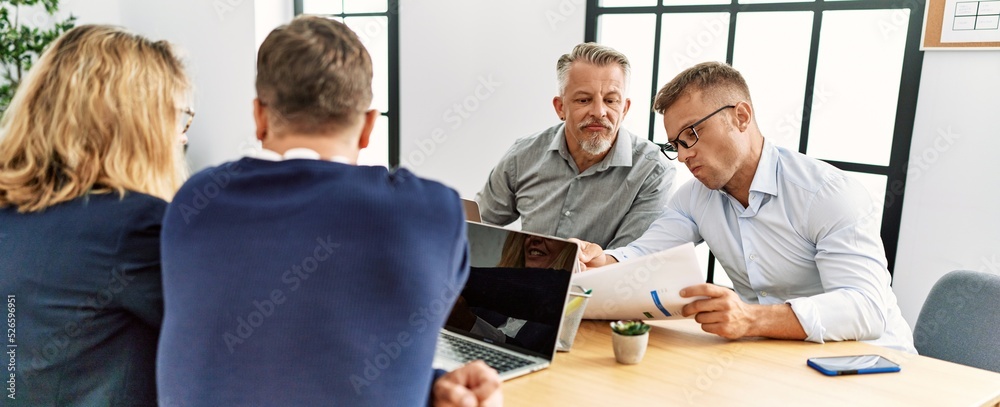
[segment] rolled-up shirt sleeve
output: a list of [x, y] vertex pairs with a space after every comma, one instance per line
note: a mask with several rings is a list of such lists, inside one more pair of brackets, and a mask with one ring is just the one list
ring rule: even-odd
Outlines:
[[787, 300], [807, 335], [807, 340], [821, 343], [825, 340], [872, 340], [880, 338], [887, 329], [887, 302], [891, 297], [887, 264], [879, 232], [880, 214], [863, 186], [845, 176], [827, 184], [816, 195], [811, 203], [805, 235], [816, 242], [816, 263], [824, 293]]

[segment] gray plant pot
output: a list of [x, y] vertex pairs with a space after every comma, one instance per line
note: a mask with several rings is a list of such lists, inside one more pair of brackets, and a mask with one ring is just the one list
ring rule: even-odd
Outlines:
[[647, 347], [649, 334], [648, 332], [641, 335], [621, 335], [612, 331], [612, 343], [616, 361], [623, 364], [638, 364], [643, 358]]

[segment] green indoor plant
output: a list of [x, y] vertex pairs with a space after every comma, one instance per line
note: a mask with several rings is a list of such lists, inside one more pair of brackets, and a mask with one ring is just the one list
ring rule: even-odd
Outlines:
[[626, 321], [615, 321], [610, 324], [613, 332], [612, 339], [613, 348], [616, 360], [620, 363], [625, 364], [635, 364], [640, 362], [644, 355], [648, 342], [648, 332], [652, 327], [640, 320], [628, 320]]
[[614, 332], [620, 335], [631, 336], [638, 335], [642, 335], [646, 333], [651, 329], [650, 325], [646, 324], [641, 320], [629, 320], [625, 321], [616, 321], [611, 323], [611, 327]]
[[[0, 116], [5, 112], [20, 82], [47, 45], [74, 26], [76, 18], [71, 15], [63, 21], [58, 21], [53, 17], [58, 10], [59, 0], [0, 0]], [[30, 10], [34, 7], [41, 7], [44, 11], [40, 10]]]

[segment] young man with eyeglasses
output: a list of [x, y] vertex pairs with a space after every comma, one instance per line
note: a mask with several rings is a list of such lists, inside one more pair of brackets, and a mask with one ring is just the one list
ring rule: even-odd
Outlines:
[[627, 91], [630, 69], [628, 58], [612, 48], [593, 43], [583, 43], [558, 59], [557, 67], [560, 94], [553, 98], [553, 107], [562, 122], [534, 135], [517, 140], [491, 173], [486, 184], [476, 197], [483, 222], [505, 226], [521, 218], [523, 230], [566, 238], [575, 237], [611, 246], [625, 245], [639, 237], [660, 213], [669, 196], [676, 172], [674, 165], [660, 155], [655, 144], [620, 127], [630, 107]]
[[733, 282], [735, 291], [704, 283], [681, 290], [681, 297], [707, 297], [684, 306], [684, 316], [693, 316], [705, 331], [728, 338], [759, 337], [806, 340], [814, 342], [858, 340], [915, 353], [911, 331], [902, 317], [892, 290], [879, 228], [878, 209], [863, 186], [842, 171], [820, 161], [770, 143], [760, 134], [746, 82], [738, 71], [720, 62], [701, 63], [679, 74], [658, 92], [653, 108], [663, 115], [669, 143], [662, 147], [665, 155], [686, 165], [696, 179], [681, 186], [665, 210], [640, 239], [624, 247], [605, 251], [598, 245], [585, 242], [580, 260], [592, 268], [660, 251], [687, 242], [707, 242]]

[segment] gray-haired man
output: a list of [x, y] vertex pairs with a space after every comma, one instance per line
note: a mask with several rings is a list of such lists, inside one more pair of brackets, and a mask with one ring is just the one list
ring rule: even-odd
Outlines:
[[552, 99], [557, 116], [564, 122], [533, 135], [517, 140], [492, 171], [486, 184], [476, 197], [484, 222], [506, 226], [521, 217], [523, 230], [549, 235], [578, 238], [612, 247], [625, 245], [638, 238], [660, 213], [669, 196], [676, 170], [660, 153], [654, 144], [619, 127], [631, 105], [626, 93], [630, 70], [628, 58], [614, 49], [593, 43], [580, 44], [558, 60], [557, 67], [560, 94]]

